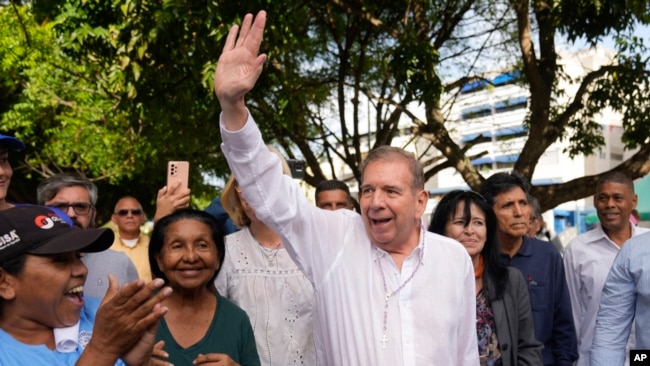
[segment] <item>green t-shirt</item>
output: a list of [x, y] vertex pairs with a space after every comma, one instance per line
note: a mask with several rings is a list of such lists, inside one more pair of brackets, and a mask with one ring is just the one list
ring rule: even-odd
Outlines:
[[199, 354], [218, 353], [228, 354], [233, 360], [243, 366], [259, 366], [260, 362], [256, 347], [253, 330], [247, 315], [243, 310], [229, 300], [217, 294], [217, 305], [215, 314], [205, 336], [197, 343], [187, 348], [182, 347], [176, 343], [164, 319], [161, 319], [156, 336], [156, 341], [165, 340], [164, 350], [170, 355], [167, 361], [177, 365], [192, 365], [192, 363]]

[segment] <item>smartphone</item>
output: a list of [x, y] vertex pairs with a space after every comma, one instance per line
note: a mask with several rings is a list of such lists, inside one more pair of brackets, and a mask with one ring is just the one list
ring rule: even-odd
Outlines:
[[187, 189], [189, 185], [188, 183], [189, 179], [189, 161], [168, 161], [167, 178], [167, 188], [171, 187], [177, 184], [177, 182], [181, 182], [181, 188]]

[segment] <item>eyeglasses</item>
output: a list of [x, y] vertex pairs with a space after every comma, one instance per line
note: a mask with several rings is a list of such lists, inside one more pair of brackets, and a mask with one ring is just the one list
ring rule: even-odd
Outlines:
[[138, 216], [142, 214], [144, 212], [140, 209], [121, 209], [117, 211], [116, 210], [115, 214], [122, 217], [128, 216], [129, 212], [134, 216]]
[[71, 207], [76, 215], [88, 215], [94, 207], [92, 204], [88, 203], [76, 202], [78, 203], [58, 203], [50, 204], [49, 206], [60, 210], [66, 214]]

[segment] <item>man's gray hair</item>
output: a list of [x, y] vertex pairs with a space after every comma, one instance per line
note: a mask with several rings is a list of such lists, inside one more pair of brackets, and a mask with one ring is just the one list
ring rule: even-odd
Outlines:
[[51, 176], [40, 183], [37, 188], [37, 202], [39, 205], [43, 205], [54, 198], [62, 188], [79, 186], [85, 188], [88, 192], [92, 205], [95, 206], [98, 198], [98, 190], [95, 184], [86, 178], [82, 177], [81, 175], [65, 173], [62, 173]]
[[412, 175], [411, 187], [414, 192], [424, 189], [425, 180], [423, 168], [420, 162], [416, 159], [415, 155], [401, 148], [384, 145], [370, 151], [366, 159], [361, 163], [360, 170], [363, 181], [365, 170], [370, 163], [377, 161], [391, 161], [400, 159], [408, 162], [409, 169]]

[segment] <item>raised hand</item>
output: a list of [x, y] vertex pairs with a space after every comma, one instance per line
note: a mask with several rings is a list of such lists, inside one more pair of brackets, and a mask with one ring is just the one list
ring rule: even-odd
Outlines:
[[190, 189], [182, 188], [180, 182], [176, 182], [172, 187], [165, 186], [158, 191], [156, 202], [156, 209], [153, 221], [156, 223], [159, 219], [172, 213], [179, 209], [189, 207], [190, 197]]
[[222, 108], [223, 114], [222, 119], [228, 129], [237, 129], [245, 123], [247, 115], [244, 100], [244, 95], [253, 88], [261, 73], [266, 59], [266, 54], [258, 54], [266, 22], [266, 11], [261, 11], [253, 18], [252, 14], [245, 15], [241, 27], [233, 25], [228, 34], [225, 45], [216, 67], [214, 82], [214, 89]]

